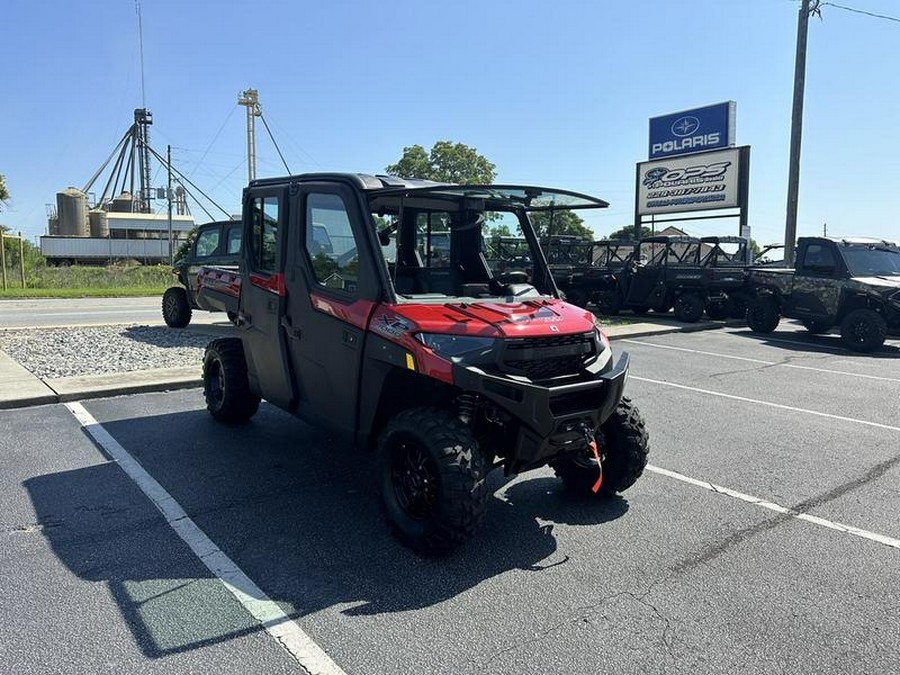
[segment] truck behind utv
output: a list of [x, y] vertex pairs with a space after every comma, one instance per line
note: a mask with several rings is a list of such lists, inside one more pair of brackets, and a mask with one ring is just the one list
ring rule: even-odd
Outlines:
[[864, 238], [844, 238], [805, 237], [798, 239], [795, 269], [754, 268], [749, 272], [748, 287], [752, 297], [747, 312], [747, 326], [755, 332], [770, 333], [777, 327], [781, 317], [797, 318], [813, 334], [825, 333], [837, 326], [844, 344], [856, 352], [871, 352], [880, 349], [888, 335], [900, 335], [900, 248], [890, 242]]
[[[592, 314], [561, 300], [527, 214], [553, 208], [601, 208], [607, 203], [590, 196], [538, 187], [454, 185], [361, 174], [309, 174], [255, 181], [245, 189], [237, 338], [216, 339], [208, 345], [202, 367], [207, 408], [218, 421], [235, 425], [251, 419], [262, 398], [363, 448], [376, 449], [377, 481], [388, 522], [397, 538], [421, 554], [447, 553], [475, 534], [487, 504], [486, 473], [501, 468], [508, 475], [550, 465], [568, 488], [591, 497], [609, 496], [629, 488], [641, 475], [648, 457], [648, 436], [637, 408], [623, 395], [629, 362], [625, 353], [614, 363], [609, 341]], [[528, 268], [493, 271], [485, 260], [482, 230], [488, 224], [520, 229], [528, 248]], [[327, 248], [316, 233], [321, 226], [329, 236]]]

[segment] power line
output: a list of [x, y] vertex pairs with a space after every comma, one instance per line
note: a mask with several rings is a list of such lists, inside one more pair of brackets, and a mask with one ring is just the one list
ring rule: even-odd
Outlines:
[[275, 147], [288, 174], [290, 175], [291, 171], [288, 166], [282, 153], [272, 133], [266, 120], [261, 111], [259, 115], [273, 144]]
[[840, 5], [830, 2], [822, 2], [821, 5], [834, 7], [839, 9], [872, 17], [900, 23], [900, 18], [880, 14], [845, 6]]
[[237, 108], [237, 104], [235, 104], [228, 114], [225, 120], [203, 153], [201, 157], [197, 162], [191, 172], [192, 177], [201, 164], [202, 164], [212, 147], [215, 143], [230, 120], [231, 117]]

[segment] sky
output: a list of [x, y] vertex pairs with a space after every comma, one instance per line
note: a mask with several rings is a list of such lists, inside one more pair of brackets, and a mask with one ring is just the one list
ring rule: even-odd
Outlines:
[[[450, 3], [417, 0], [351, 1], [256, 0], [244, 4], [198, 0], [142, 0], [143, 72], [135, 0], [0, 0], [0, 60], [4, 87], [0, 100], [0, 168], [11, 196], [0, 222], [32, 239], [47, 231], [46, 206], [63, 187], [83, 187], [133, 121], [133, 109], [145, 106], [154, 114], [149, 144], [162, 155], [171, 144], [174, 165], [229, 213], [240, 212], [241, 191], [247, 181], [245, 109], [236, 104], [241, 90], [257, 88], [263, 113], [292, 173], [322, 170], [379, 173], [399, 159], [405, 146], [447, 140], [472, 146], [497, 166], [497, 183], [526, 183], [585, 192], [608, 200], [610, 208], [583, 215], [598, 237], [633, 222], [635, 163], [648, 159], [648, 118], [728, 100], [736, 101], [736, 142], [751, 146], [749, 216], [753, 237], [763, 244], [782, 241], [784, 234], [798, 0], [460, 0]], [[900, 183], [896, 166], [900, 142], [900, 0], [842, 0], [821, 6], [821, 17], [810, 20], [797, 235], [854, 235], [900, 240]], [[287, 173], [262, 124], [257, 123], [257, 177]], [[736, 218], [691, 223], [690, 234], [738, 234]], [[165, 186], [165, 170], [153, 163], [153, 186]], [[210, 219], [194, 204], [190, 205], [198, 223]], [[880, 19], [834, 5], [897, 18]]]

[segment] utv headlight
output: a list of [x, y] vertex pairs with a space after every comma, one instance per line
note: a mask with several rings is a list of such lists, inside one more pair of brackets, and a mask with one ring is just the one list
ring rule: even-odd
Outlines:
[[595, 315], [593, 322], [595, 331], [596, 332], [601, 346], [601, 351], [605, 351], [611, 349], [611, 345], [610, 341], [608, 337], [605, 333], [599, 321]]
[[416, 333], [415, 337], [423, 344], [431, 349], [436, 354], [444, 358], [450, 358], [473, 352], [483, 352], [491, 350], [494, 345], [494, 338], [489, 338], [451, 335], [443, 334]]

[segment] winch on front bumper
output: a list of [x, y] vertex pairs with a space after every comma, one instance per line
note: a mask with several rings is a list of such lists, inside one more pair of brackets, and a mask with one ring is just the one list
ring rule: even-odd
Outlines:
[[627, 378], [630, 357], [624, 352], [614, 367], [604, 372], [584, 376], [576, 382], [547, 386], [523, 380], [527, 379], [494, 374], [479, 366], [454, 363], [453, 371], [454, 383], [465, 391], [481, 395], [515, 418], [519, 424], [515, 436], [514, 444], [506, 458], [506, 473], [516, 473], [547, 464], [554, 456], [585, 446], [586, 433], [593, 433], [613, 412], [621, 399]]

